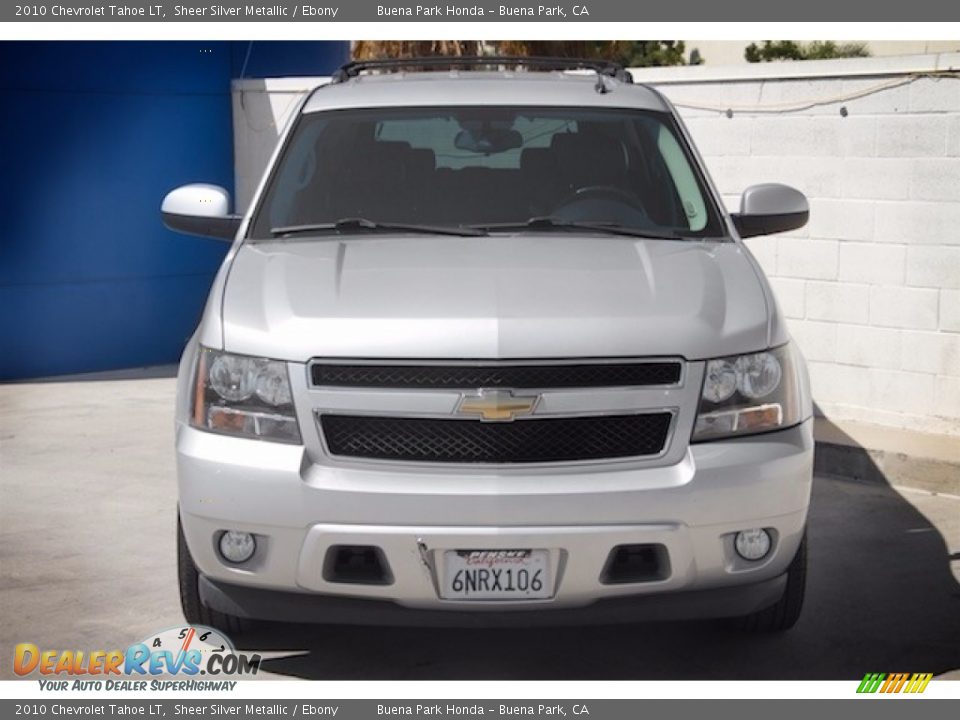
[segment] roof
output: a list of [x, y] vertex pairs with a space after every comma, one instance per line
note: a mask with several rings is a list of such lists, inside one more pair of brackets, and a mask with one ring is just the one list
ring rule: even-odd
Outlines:
[[669, 109], [658, 93], [646, 85], [627, 83], [608, 77], [603, 78], [607, 92], [597, 92], [597, 74], [592, 72], [486, 71], [464, 71], [395, 72], [380, 74], [364, 74], [339, 83], [321, 86], [308, 100], [303, 111], [307, 113], [325, 110], [367, 107], [449, 106], [490, 104], [564, 107], [633, 108], [664, 111]]

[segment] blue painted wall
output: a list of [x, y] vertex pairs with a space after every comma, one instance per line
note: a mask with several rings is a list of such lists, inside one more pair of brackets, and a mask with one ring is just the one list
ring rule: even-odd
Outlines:
[[231, 78], [327, 74], [347, 59], [348, 43], [316, 42], [0, 42], [0, 219], [0, 379], [26, 378], [175, 362], [197, 322], [211, 281], [228, 247], [224, 243], [176, 234], [165, 229], [159, 221], [159, 203], [169, 188], [200, 180], [233, 188], [233, 169], [230, 82]]

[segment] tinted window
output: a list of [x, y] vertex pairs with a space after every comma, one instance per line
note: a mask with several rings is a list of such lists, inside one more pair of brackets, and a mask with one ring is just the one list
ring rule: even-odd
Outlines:
[[524, 222], [533, 217], [549, 216], [565, 220], [612, 223], [660, 231], [677, 231], [695, 236], [718, 236], [724, 234], [704, 183], [668, 114], [630, 110], [593, 110], [586, 108], [455, 107], [451, 108], [386, 108], [313, 113], [301, 117], [270, 181], [251, 230], [252, 237], [268, 238], [272, 228], [330, 223], [346, 218], [435, 225], [480, 225]]

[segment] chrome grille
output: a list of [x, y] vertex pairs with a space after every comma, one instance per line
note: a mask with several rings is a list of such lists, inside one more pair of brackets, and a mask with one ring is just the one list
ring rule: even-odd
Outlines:
[[319, 419], [329, 452], [336, 456], [381, 460], [450, 463], [537, 463], [582, 461], [659, 455], [665, 447], [672, 418], [671, 412], [659, 412], [594, 416], [526, 418], [508, 422], [484, 422], [475, 420], [357, 415], [322, 413]]
[[396, 364], [339, 363], [314, 362], [309, 373], [314, 387], [396, 388], [401, 389], [546, 388], [555, 389], [676, 385], [681, 379], [681, 362], [674, 360], [639, 362], [619, 362], [544, 364], [502, 363]]

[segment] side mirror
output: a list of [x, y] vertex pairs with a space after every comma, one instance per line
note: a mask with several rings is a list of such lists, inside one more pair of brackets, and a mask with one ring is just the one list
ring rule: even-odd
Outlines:
[[741, 198], [740, 212], [731, 216], [740, 236], [744, 238], [787, 231], [803, 227], [809, 219], [809, 205], [804, 193], [786, 185], [770, 183], [750, 186], [744, 192]]
[[171, 191], [164, 197], [161, 207], [162, 220], [169, 229], [180, 232], [232, 241], [242, 220], [241, 216], [230, 214], [230, 195], [224, 188], [213, 185], [196, 183], [181, 186]]

